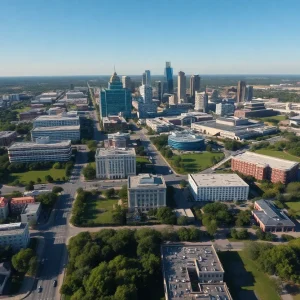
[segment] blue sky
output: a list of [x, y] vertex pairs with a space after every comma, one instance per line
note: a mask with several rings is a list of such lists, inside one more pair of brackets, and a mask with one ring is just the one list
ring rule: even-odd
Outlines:
[[162, 74], [165, 61], [171, 61], [175, 72], [182, 70], [189, 74], [195, 73], [204, 74], [300, 74], [300, 24], [299, 19], [300, 1], [293, 0], [140, 0], [0, 0], [1, 17], [0, 22], [0, 76], [51, 75], [79, 75], [108, 74], [112, 73], [114, 64], [119, 74], [139, 74], [149, 68], [153, 74]]

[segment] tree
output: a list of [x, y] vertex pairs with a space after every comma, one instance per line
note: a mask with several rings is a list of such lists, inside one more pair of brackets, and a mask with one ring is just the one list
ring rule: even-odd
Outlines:
[[61, 167], [61, 163], [59, 162], [57, 162], [53, 164], [53, 168], [56, 169], [60, 169]]
[[25, 187], [26, 192], [27, 191], [31, 191], [34, 190], [34, 185], [32, 183], [28, 183]]
[[218, 228], [216, 220], [212, 220], [206, 227], [208, 233], [212, 236], [214, 236], [217, 231]]
[[118, 286], [114, 295], [114, 299], [117, 300], [136, 300], [138, 299], [137, 290], [134, 284], [131, 284], [127, 285], [122, 285]]
[[45, 177], [45, 181], [49, 182], [50, 183], [51, 183], [55, 180], [51, 177], [53, 176], [47, 175]]
[[181, 188], [185, 188], [188, 184], [188, 182], [187, 181], [183, 179], [183, 180], [180, 181], [180, 184]]
[[32, 249], [28, 248], [26, 249], [22, 249], [16, 254], [12, 257], [12, 262], [13, 266], [18, 272], [25, 273], [29, 270], [29, 263], [31, 258], [34, 257], [34, 253]]
[[209, 143], [206, 147], [206, 151], [211, 152], [212, 152], [213, 149], [211, 145]]
[[94, 167], [90, 164], [88, 164], [83, 170], [83, 174], [85, 178], [85, 179], [90, 180], [92, 180], [96, 178], [96, 171]]
[[52, 192], [56, 194], [61, 193], [63, 190], [63, 188], [59, 186], [55, 186], [52, 188]]
[[113, 197], [114, 195], [115, 197], [115, 189], [113, 188], [111, 188], [104, 191], [105, 198], [106, 197], [108, 199]]
[[157, 218], [164, 224], [176, 224], [176, 216], [174, 212], [173, 212], [171, 208], [167, 207], [160, 207], [162, 208], [158, 208], [156, 215]]
[[40, 184], [42, 182], [41, 178], [38, 177], [37, 179], [37, 183]]
[[38, 266], [38, 260], [37, 256], [33, 256], [29, 261], [29, 265], [28, 272], [29, 275], [34, 276], [36, 274]]
[[187, 216], [180, 216], [177, 220], [177, 224], [180, 225], [186, 225], [190, 222], [189, 221]]
[[246, 211], [241, 211], [237, 214], [235, 224], [239, 227], [246, 226], [250, 225], [251, 213], [249, 210], [244, 210]]
[[127, 185], [123, 185], [121, 189], [120, 189], [118, 194], [121, 199], [128, 199], [128, 194]]

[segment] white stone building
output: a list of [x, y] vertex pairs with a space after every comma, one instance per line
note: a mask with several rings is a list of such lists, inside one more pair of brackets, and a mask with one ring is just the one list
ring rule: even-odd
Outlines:
[[36, 118], [33, 122], [33, 127], [48, 127], [67, 126], [73, 126], [80, 125], [80, 123], [79, 116], [72, 116], [65, 114], [61, 114], [59, 115], [43, 115]]
[[21, 222], [24, 223], [37, 222], [38, 219], [41, 211], [41, 203], [37, 202], [38, 203], [32, 203], [26, 204], [23, 209], [20, 216], [21, 216]]
[[249, 192], [249, 187], [247, 183], [242, 180], [237, 174], [189, 174], [188, 176], [189, 186], [195, 201], [247, 201]]
[[96, 152], [95, 158], [96, 162], [96, 177], [100, 179], [105, 179], [103, 178], [112, 179], [117, 179], [126, 178], [129, 176], [136, 175], [136, 154], [134, 148], [98, 148]]
[[131, 212], [136, 210], [145, 211], [149, 211], [149, 209], [153, 208], [166, 207], [166, 184], [164, 178], [160, 175], [144, 174], [140, 174], [137, 176], [130, 176], [128, 179], [128, 208]]

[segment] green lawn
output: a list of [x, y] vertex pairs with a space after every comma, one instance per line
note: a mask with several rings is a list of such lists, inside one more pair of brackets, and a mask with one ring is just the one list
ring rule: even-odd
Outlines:
[[96, 197], [92, 197], [87, 203], [87, 204], [86, 208], [84, 212], [84, 218], [86, 222], [91, 221], [93, 221], [95, 225], [96, 224], [102, 225], [103, 224], [113, 224], [112, 217], [113, 207], [118, 203], [118, 199], [105, 199]]
[[136, 158], [136, 162], [139, 163], [144, 163], [149, 164], [150, 163], [148, 158], [141, 156], [137, 156]]
[[295, 161], [300, 162], [300, 158], [296, 156], [286, 153], [282, 151], [271, 150], [267, 149], [259, 149], [255, 151], [257, 153], [270, 156], [275, 157], [292, 161]]
[[42, 181], [42, 183], [46, 183], [45, 178], [46, 175], [51, 175], [49, 176], [53, 177], [54, 181], [58, 178], [63, 179], [61, 178], [65, 176], [65, 169], [54, 169], [52, 168], [48, 170], [38, 171], [29, 171], [22, 173], [14, 173], [10, 174], [9, 183], [11, 183], [15, 180], [17, 179], [21, 182], [19, 183], [26, 184], [30, 182], [28, 181], [37, 181], [37, 178], [40, 178]]
[[284, 115], [276, 115], [278, 116], [273, 116], [260, 118], [261, 121], [266, 121], [266, 122], [271, 119], [277, 120], [278, 121], [282, 121], [287, 119], [288, 118]]
[[300, 217], [300, 202], [284, 202], [285, 205], [290, 209], [292, 209], [296, 211], [298, 217]]
[[183, 164], [183, 168], [178, 168], [174, 167], [177, 173], [184, 174], [192, 173], [201, 171], [206, 169], [214, 165], [211, 160], [214, 156], [218, 161], [224, 158], [224, 154], [220, 152], [204, 152], [195, 154], [186, 154], [180, 155], [182, 159]]
[[272, 282], [268, 276], [259, 270], [256, 264], [251, 260], [246, 257], [242, 251], [236, 252], [238, 251], [219, 252], [219, 257], [222, 263], [225, 270], [225, 280], [227, 283], [233, 299], [238, 300], [254, 300], [258, 299], [263, 300], [280, 300], [280, 298], [273, 286]]

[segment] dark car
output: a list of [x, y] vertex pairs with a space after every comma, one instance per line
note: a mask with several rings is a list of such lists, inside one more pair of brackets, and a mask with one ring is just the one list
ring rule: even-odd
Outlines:
[[57, 285], [57, 280], [54, 280], [53, 283], [53, 287], [56, 287]]
[[40, 285], [38, 288], [38, 293], [41, 293], [42, 291], [42, 287]]

